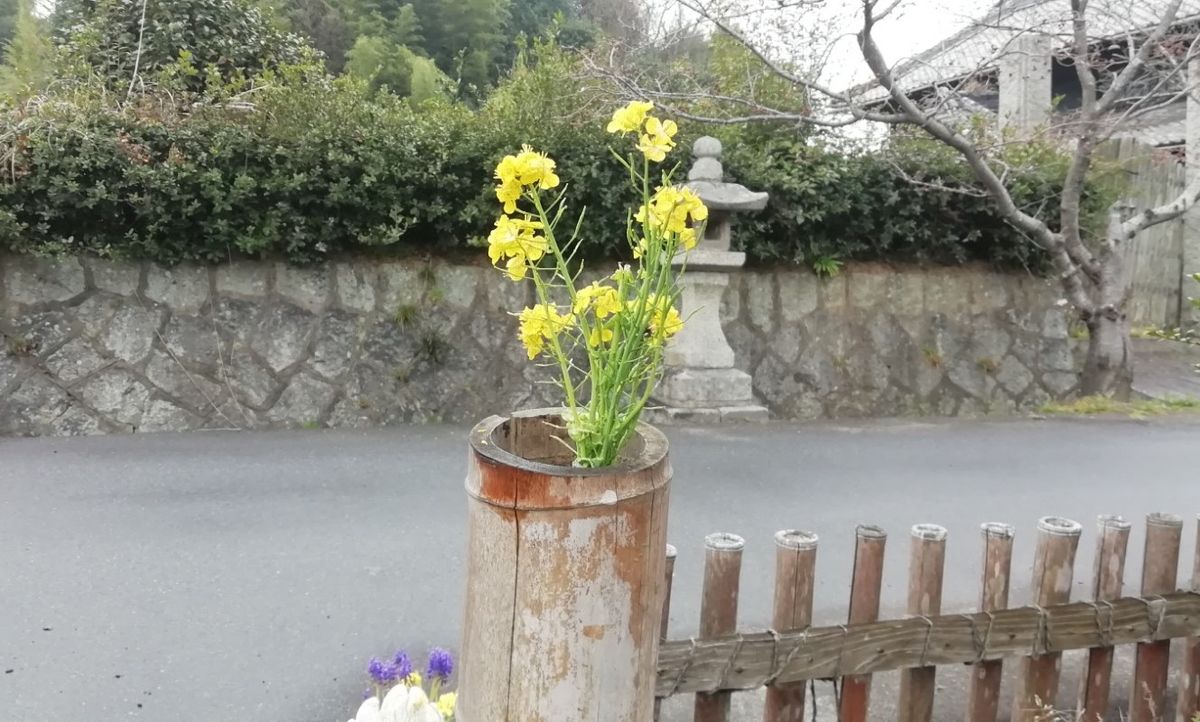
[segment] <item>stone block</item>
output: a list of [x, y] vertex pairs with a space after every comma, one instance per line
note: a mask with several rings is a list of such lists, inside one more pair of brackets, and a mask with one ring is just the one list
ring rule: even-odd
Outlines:
[[836, 276], [821, 278], [819, 287], [822, 309], [835, 314], [841, 314], [849, 305], [847, 276], [843, 273]]
[[199, 316], [184, 316], [172, 315], [164, 326], [163, 335], [165, 346], [176, 357], [188, 364], [215, 365], [221, 357], [222, 345], [212, 319]]
[[1008, 393], [1015, 396], [1025, 391], [1034, 380], [1033, 374], [1019, 361], [1012, 356], [1006, 356], [1000, 363], [996, 373], [995, 378]]
[[1043, 370], [1073, 372], [1075, 368], [1075, 363], [1069, 340], [1065, 339], [1051, 339], [1043, 342], [1039, 358], [1040, 362], [1039, 367]]
[[986, 400], [990, 397], [996, 383], [994, 379], [988, 374], [977, 359], [969, 358], [956, 358], [948, 360], [948, 366], [947, 375], [950, 381], [963, 391], [978, 399]]
[[765, 333], [770, 333], [775, 329], [776, 313], [776, 292], [773, 274], [761, 273], [746, 273], [744, 277], [748, 317], [753, 326]]
[[323, 265], [311, 266], [298, 266], [285, 263], [276, 263], [275, 291], [281, 298], [311, 313], [318, 314], [329, 304], [331, 287], [329, 269]]
[[850, 304], [853, 308], [861, 310], [882, 309], [887, 307], [888, 286], [891, 273], [881, 268], [873, 267], [860, 268], [855, 266], [846, 274]]
[[13, 323], [14, 334], [8, 334], [5, 342], [11, 346], [20, 346], [24, 355], [44, 357], [72, 337], [74, 329], [68, 315], [62, 311], [44, 311], [18, 317]]
[[98, 337], [105, 333], [109, 322], [117, 311], [130, 301], [126, 299], [115, 298], [106, 294], [93, 294], [78, 305], [73, 307], [70, 314], [79, 330], [85, 337]]
[[758, 405], [744, 405], [742, 406], [727, 406], [718, 408], [721, 423], [762, 423], [769, 420], [769, 413], [766, 407]]
[[401, 261], [388, 261], [378, 264], [380, 286], [378, 300], [381, 311], [388, 315], [394, 314], [399, 306], [414, 305], [419, 307], [423, 301], [428, 285], [419, 269], [413, 263]]
[[182, 264], [171, 269], [152, 264], [147, 270], [146, 297], [171, 309], [176, 313], [185, 314], [195, 314], [203, 307], [209, 296], [209, 282], [207, 268], [188, 264]]
[[924, 313], [924, 291], [925, 275], [923, 271], [913, 268], [904, 268], [892, 274], [889, 280], [888, 297], [888, 309], [890, 313], [903, 317], [922, 317]]
[[162, 399], [155, 399], [150, 404], [143, 415], [141, 421], [141, 425], [138, 430], [142, 432], [174, 432], [185, 431], [200, 428], [202, 424], [200, 418], [182, 408]]
[[1045, 310], [1042, 316], [1041, 332], [1043, 337], [1049, 339], [1068, 339], [1070, 322], [1067, 307], [1056, 307]]
[[139, 265], [131, 262], [93, 258], [85, 258], [83, 262], [90, 272], [94, 286], [99, 290], [127, 297], [133, 296], [136, 292], [140, 283], [141, 269]]
[[366, 264], [343, 263], [335, 264], [334, 272], [338, 303], [342, 308], [353, 311], [368, 313], [374, 309], [376, 298], [374, 283], [377, 275], [374, 269]]
[[481, 289], [485, 287], [486, 281], [484, 277], [485, 269], [466, 266], [441, 265], [436, 272], [436, 287], [440, 292], [442, 302], [451, 308], [460, 309], [470, 308]]
[[83, 293], [86, 288], [84, 269], [77, 258], [44, 258], [9, 254], [3, 257], [3, 285], [8, 302], [29, 305], [67, 301]]
[[928, 314], [939, 313], [954, 316], [960, 315], [969, 304], [971, 285], [969, 275], [959, 269], [939, 268], [927, 270], [925, 280], [925, 309]]
[[117, 369], [110, 369], [93, 376], [80, 386], [79, 393], [86, 404], [114, 422], [131, 427], [135, 430], [139, 427], [142, 417], [150, 402], [149, 389], [133, 375], [126, 371]]
[[1056, 398], [1061, 398], [1076, 387], [1079, 381], [1079, 374], [1057, 371], [1053, 371], [1042, 374], [1042, 385]]
[[69, 386], [84, 377], [102, 368], [111, 362], [99, 355], [86, 340], [75, 338], [62, 346], [45, 360], [45, 368], [65, 386]]
[[654, 396], [667, 406], [690, 407], [710, 407], [750, 405], [753, 401], [751, 377], [744, 372], [736, 369], [685, 369], [669, 369], [660, 383]]
[[363, 321], [361, 317], [342, 311], [335, 310], [327, 313], [323, 318], [308, 365], [315, 372], [328, 379], [337, 379], [348, 371], [357, 353], [362, 341]]
[[780, 312], [784, 323], [796, 323], [816, 310], [819, 304], [819, 281], [815, 275], [805, 271], [789, 270], [779, 272], [777, 276]]
[[250, 300], [223, 298], [214, 305], [213, 312], [213, 325], [226, 340], [244, 342], [256, 335], [259, 320], [266, 306], [264, 303]]
[[217, 295], [221, 297], [236, 297], [252, 299], [265, 298], [269, 292], [274, 270], [273, 264], [258, 261], [239, 260], [217, 266], [214, 270], [214, 280]]
[[134, 366], [147, 356], [156, 337], [162, 317], [162, 312], [154, 309], [143, 308], [137, 305], [129, 304], [122, 307], [116, 312], [108, 326], [106, 333], [101, 337], [101, 342], [110, 354]]
[[297, 364], [305, 358], [308, 352], [309, 343], [316, 329], [316, 316], [298, 307], [286, 304], [280, 304], [270, 309], [259, 322], [256, 332], [249, 342], [251, 349], [268, 364], [273, 371], [278, 372]]
[[188, 370], [178, 361], [163, 351], [153, 351], [147, 363], [145, 373], [147, 380], [156, 387], [184, 405], [189, 409], [202, 415], [209, 413], [212, 409], [220, 404], [227, 394], [225, 387], [212, 381], [199, 373]]
[[267, 369], [256, 360], [243, 347], [239, 346], [234, 348], [229, 361], [222, 369], [221, 383], [231, 390], [238, 402], [256, 408], [264, 407], [277, 389], [279, 384]]
[[318, 422], [324, 409], [332, 404], [335, 393], [334, 387], [307, 374], [301, 373], [292, 377], [278, 399], [267, 412], [267, 417], [274, 423], [290, 426], [299, 426]]
[[977, 273], [972, 284], [970, 307], [973, 313], [985, 313], [1002, 310], [1008, 307], [1010, 303], [1010, 292], [1009, 287], [1013, 282], [1011, 275], [985, 270]]

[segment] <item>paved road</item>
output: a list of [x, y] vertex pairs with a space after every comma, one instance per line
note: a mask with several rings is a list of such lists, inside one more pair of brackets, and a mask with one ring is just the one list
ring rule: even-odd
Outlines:
[[[147, 720], [185, 722], [344, 720], [363, 689], [361, 670], [370, 655], [456, 641], [462, 584], [464, 427], [414, 427], [365, 432], [209, 433], [70, 439], [2, 439], [0, 449], [0, 722]], [[770, 610], [771, 533], [782, 527], [806, 527], [821, 534], [816, 619], [829, 624], [843, 619], [854, 524], [879, 523], [894, 534], [886, 574], [885, 607], [896, 612], [902, 603], [908, 527], [915, 522], [939, 522], [950, 528], [945, 606], [965, 610], [975, 601], [979, 522], [1001, 519], [1017, 525], [1014, 601], [1026, 600], [1034, 523], [1041, 514], [1060, 514], [1087, 522], [1078, 569], [1089, 570], [1092, 521], [1098, 513], [1117, 512], [1136, 518], [1152, 510], [1200, 512], [1196, 462], [1200, 423], [1010, 421], [966, 423], [891, 423], [668, 429], [675, 469], [670, 538], [680, 547], [673, 635], [694, 632], [704, 533], [721, 530], [747, 537], [741, 617], [746, 626], [764, 625]], [[1137, 579], [1140, 532], [1135, 534], [1129, 579]]]

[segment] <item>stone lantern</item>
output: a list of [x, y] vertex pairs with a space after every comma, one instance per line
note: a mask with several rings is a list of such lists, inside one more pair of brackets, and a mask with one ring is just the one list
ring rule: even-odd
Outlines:
[[739, 184], [723, 182], [720, 141], [711, 137], [700, 137], [693, 145], [694, 164], [689, 172], [686, 186], [696, 193], [709, 209], [709, 217], [698, 245], [685, 255], [677, 256], [673, 264], [686, 268], [680, 282], [682, 314], [686, 322], [681, 332], [670, 341], [665, 354], [666, 370], [654, 398], [670, 419], [704, 422], [767, 420], [767, 409], [753, 399], [751, 375], [734, 367], [734, 353], [726, 339], [720, 321], [720, 308], [723, 294], [729, 282], [729, 272], [745, 265], [745, 253], [730, 250], [732, 213], [763, 210], [768, 200], [768, 193], [753, 192]]

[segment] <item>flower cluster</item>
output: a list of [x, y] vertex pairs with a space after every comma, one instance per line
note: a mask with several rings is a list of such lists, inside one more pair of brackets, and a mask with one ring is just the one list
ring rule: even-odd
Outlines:
[[[450, 652], [441, 648], [434, 648], [429, 653], [425, 678], [416, 670], [405, 651], [398, 651], [389, 661], [373, 657], [366, 670], [374, 688], [369, 690], [351, 722], [453, 722], [456, 702], [456, 693], [442, 690], [453, 674], [454, 663]], [[428, 681], [428, 690], [424, 685]]]
[[532, 280], [537, 302], [517, 312], [520, 339], [530, 360], [546, 357], [557, 366], [565, 399], [566, 423], [579, 466], [595, 467], [611, 464], [636, 426], [639, 417], [661, 373], [664, 345], [684, 327], [677, 305], [676, 278], [688, 251], [692, 250], [709, 212], [692, 190], [671, 183], [672, 171], [650, 171], [675, 147], [676, 123], [654, 117], [652, 103], [634, 102], [615, 111], [607, 131], [624, 136], [633, 134], [640, 155], [617, 156], [642, 196], [642, 204], [625, 228], [635, 266], [621, 265], [608, 276], [577, 288], [579, 270], [572, 261], [582, 228], [582, 218], [565, 241], [555, 235], [565, 211], [564, 197], [543, 195], [560, 184], [553, 159], [525, 145], [517, 154], [505, 156], [495, 168], [496, 196], [503, 210], [488, 238], [488, 258], [513, 281]]

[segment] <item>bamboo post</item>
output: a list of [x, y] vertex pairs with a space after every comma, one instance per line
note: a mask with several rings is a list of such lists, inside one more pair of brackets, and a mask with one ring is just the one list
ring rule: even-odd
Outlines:
[[465, 610], [459, 668], [459, 703], [454, 716], [460, 722], [647, 722], [653, 715], [670, 474], [666, 437], [642, 423], [628, 444], [626, 461], [601, 470], [573, 467], [561, 410], [540, 409], [485, 419], [471, 431], [465, 484], [468, 500]]
[[[791, 631], [806, 628], [811, 624], [813, 595], [818, 535], [812, 532], [797, 530], [781, 530], [775, 534], [776, 564], [773, 612], [773, 626], [776, 631]], [[767, 686], [763, 722], [804, 722], [805, 685], [801, 683], [796, 685]]]
[[[1106, 602], [1119, 598], [1122, 594], [1125, 559], [1130, 528], [1130, 524], [1120, 516], [1103, 515], [1098, 518], [1098, 532], [1093, 577], [1093, 601]], [[1111, 676], [1114, 653], [1113, 646], [1090, 648], [1085, 669], [1080, 681], [1080, 689], [1077, 707], [1081, 722], [1102, 722], [1108, 711]]]
[[[660, 642], [667, 640], [674, 569], [677, 553], [676, 547], [667, 543], [665, 550], [665, 555], [663, 601], [659, 630], [659, 638]], [[662, 698], [655, 697], [653, 716], [654, 722], [658, 722], [661, 715]]]
[[[1032, 589], [1035, 604], [1042, 607], [1069, 602], [1074, 562], [1082, 527], [1077, 522], [1059, 517], [1043, 517], [1038, 524], [1038, 541], [1034, 566]], [[1012, 722], [1033, 722], [1044, 717], [1044, 709], [1055, 704], [1060, 676], [1061, 653], [1053, 653], [1021, 658], [1012, 717]]]
[[[856, 531], [855, 561], [853, 570], [848, 622], [852, 624], [877, 621], [879, 611], [883, 561], [887, 535], [881, 527], [861, 524]], [[854, 675], [842, 677], [839, 722], [866, 722], [869, 705], [871, 675]]]
[[[1186, 639], [1183, 666], [1183, 678], [1180, 685], [1177, 720], [1181, 722], [1192, 722], [1196, 716], [1200, 716], [1200, 636], [1194, 636]], [[1200, 514], [1197, 518], [1196, 543], [1191, 590], [1200, 593]]]
[[[933, 524], [917, 524], [912, 527], [912, 536], [907, 604], [907, 611], [910, 615], [928, 617], [940, 614], [947, 529]], [[901, 670], [898, 712], [898, 722], [931, 722], [935, 691], [936, 667], [924, 666]]]
[[[1141, 592], [1143, 598], [1175, 591], [1182, 530], [1182, 518], [1174, 514], [1152, 513], [1146, 517], [1146, 539], [1143, 562]], [[1170, 640], [1138, 644], [1135, 661], [1133, 687], [1130, 693], [1130, 722], [1157, 722], [1166, 714], [1165, 699], [1169, 665]]]
[[[701, 607], [699, 636], [703, 638], [719, 636], [736, 632], [736, 625], [742, 554], [745, 542], [740, 536], [726, 533], [714, 533], [705, 538], [706, 555]], [[728, 692], [698, 693], [695, 697], [694, 722], [728, 722], [732, 694]]]
[[[992, 522], [981, 525], [983, 541], [982, 579], [979, 609], [985, 613], [1007, 608], [1008, 602], [1014, 529], [1010, 525]], [[1003, 670], [1001, 660], [978, 662], [972, 671], [967, 710], [969, 722], [995, 722], [998, 714], [999, 696]]]

